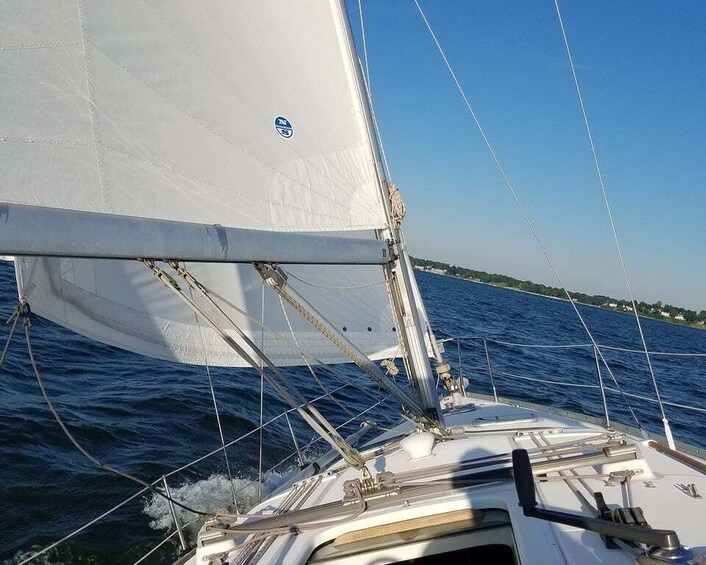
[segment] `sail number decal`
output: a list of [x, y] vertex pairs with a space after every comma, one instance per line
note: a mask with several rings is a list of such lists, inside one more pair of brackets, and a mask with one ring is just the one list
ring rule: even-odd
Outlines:
[[291, 123], [285, 117], [279, 116], [274, 119], [274, 124], [277, 131], [282, 137], [287, 138], [291, 138], [293, 134], [293, 129]]

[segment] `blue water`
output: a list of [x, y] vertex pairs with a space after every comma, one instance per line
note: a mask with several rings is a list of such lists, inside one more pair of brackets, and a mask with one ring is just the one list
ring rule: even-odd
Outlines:
[[[92, 342], [38, 318], [32, 328], [33, 343], [50, 395], [76, 437], [99, 459], [150, 481], [217, 448], [220, 444], [204, 368], [154, 361]], [[137, 485], [97, 469], [71, 446], [49, 414], [30, 368], [23, 340], [19, 334], [13, 342], [0, 378], [0, 478], [3, 510], [0, 514], [0, 562], [11, 563], [60, 538], [139, 490]], [[588, 343], [587, 338], [567, 302], [420, 272], [417, 277], [434, 327], [443, 335], [484, 336], [496, 341], [557, 344]], [[602, 411], [598, 390], [543, 384], [509, 378], [504, 373], [578, 384], [596, 384], [596, 374], [591, 349], [527, 349], [488, 342], [499, 394], [597, 415]], [[169, 520], [164, 504], [147, 493], [52, 552], [42, 563], [131, 563], [164, 537]], [[257, 427], [259, 420], [260, 379], [248, 370], [216, 369], [212, 373], [227, 441]], [[654, 367], [664, 397], [677, 403], [706, 407], [706, 358], [654, 357]], [[196, 507], [227, 508], [229, 489], [222, 455], [216, 455], [170, 478], [171, 488]], [[632, 317], [589, 307], [579, 307], [599, 343], [638, 349], [638, 335]], [[706, 351], [706, 331], [649, 320], [643, 322], [649, 345], [652, 350], [687, 352]], [[483, 342], [471, 338], [460, 345], [447, 343], [447, 355], [455, 367], [461, 364], [473, 390], [490, 393]], [[655, 397], [643, 356], [606, 351], [607, 358], [622, 388], [631, 393]], [[668, 414], [677, 439], [706, 448], [706, 416], [668, 406]], [[238, 487], [257, 476], [259, 437], [256, 433], [228, 450]], [[264, 431], [264, 466], [268, 468], [294, 450], [286, 421], [282, 418]], [[0, 267], [0, 314], [8, 316], [16, 304], [12, 267], [3, 263]], [[632, 408], [646, 429], [660, 432], [660, 418], [655, 404], [634, 400]], [[374, 403], [358, 389], [346, 388], [335, 395], [351, 411], [361, 411]], [[293, 369], [286, 371], [309, 399], [322, 393], [306, 371]], [[350, 415], [327, 398], [317, 405], [336, 425], [345, 422]], [[396, 421], [394, 405], [382, 405], [365, 415], [383, 425]], [[625, 423], [634, 424], [619, 397], [611, 395], [611, 416]], [[266, 388], [265, 420], [278, 414], [286, 407]], [[313, 436], [295, 415], [291, 420], [300, 444], [306, 444]], [[167, 544], [149, 563], [169, 562], [175, 555], [175, 544]], [[265, 478], [272, 483], [297, 466], [292, 460]], [[250, 486], [239, 496], [253, 502], [257, 490]], [[319, 443], [307, 450], [310, 457], [324, 451]], [[353, 367], [340, 368], [349, 376], [358, 376]], [[344, 428], [344, 432], [357, 430], [358, 420]], [[333, 388], [338, 382], [322, 374], [322, 378]], [[9, 328], [1, 328], [2, 344]], [[366, 385], [367, 390], [377, 394], [376, 386]]]

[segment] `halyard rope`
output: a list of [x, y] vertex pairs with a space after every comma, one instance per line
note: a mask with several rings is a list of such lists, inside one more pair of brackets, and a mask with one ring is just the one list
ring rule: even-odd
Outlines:
[[364, 58], [364, 67], [363, 80], [368, 100], [368, 105], [374, 131], [382, 160], [383, 169], [386, 179], [391, 180], [391, 175], [377, 120], [373, 105], [368, 58], [367, 44], [362, 5], [362, 0], [358, 0], [358, 6], [360, 27]]
[[390, 211], [391, 219], [395, 228], [400, 228], [402, 221], [406, 214], [406, 209], [399, 189], [393, 182], [389, 181], [387, 183], [391, 209]]

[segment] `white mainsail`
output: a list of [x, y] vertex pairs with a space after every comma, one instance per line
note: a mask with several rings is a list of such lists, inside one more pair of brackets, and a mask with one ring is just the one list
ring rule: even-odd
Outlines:
[[[57, 0], [49, 2], [0, 1], [0, 201], [66, 209], [269, 230], [350, 234], [371, 239], [388, 224], [341, 4], [335, 0], [231, 2]], [[183, 362], [238, 366], [243, 362], [137, 262], [58, 258], [20, 258], [16, 261], [21, 290], [34, 312], [92, 338], [146, 355]], [[285, 268], [308, 283], [289, 281], [362, 350], [376, 359], [398, 352], [397, 335], [381, 267], [300, 266]], [[249, 265], [189, 265], [200, 281], [259, 320], [262, 315], [270, 332], [243, 318], [237, 321], [278, 365], [301, 364], [302, 358], [289, 336], [291, 322], [300, 345], [325, 362], [344, 361], [338, 350], [294, 314], [284, 315], [279, 300]], [[60, 232], [36, 237], [61, 238]]]

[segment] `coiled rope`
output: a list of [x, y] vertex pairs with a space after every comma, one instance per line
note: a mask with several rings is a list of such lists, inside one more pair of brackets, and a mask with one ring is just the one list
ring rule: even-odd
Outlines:
[[387, 184], [391, 209], [391, 219], [395, 228], [400, 228], [402, 220], [406, 214], [406, 209], [399, 189], [394, 182], [388, 181]]

